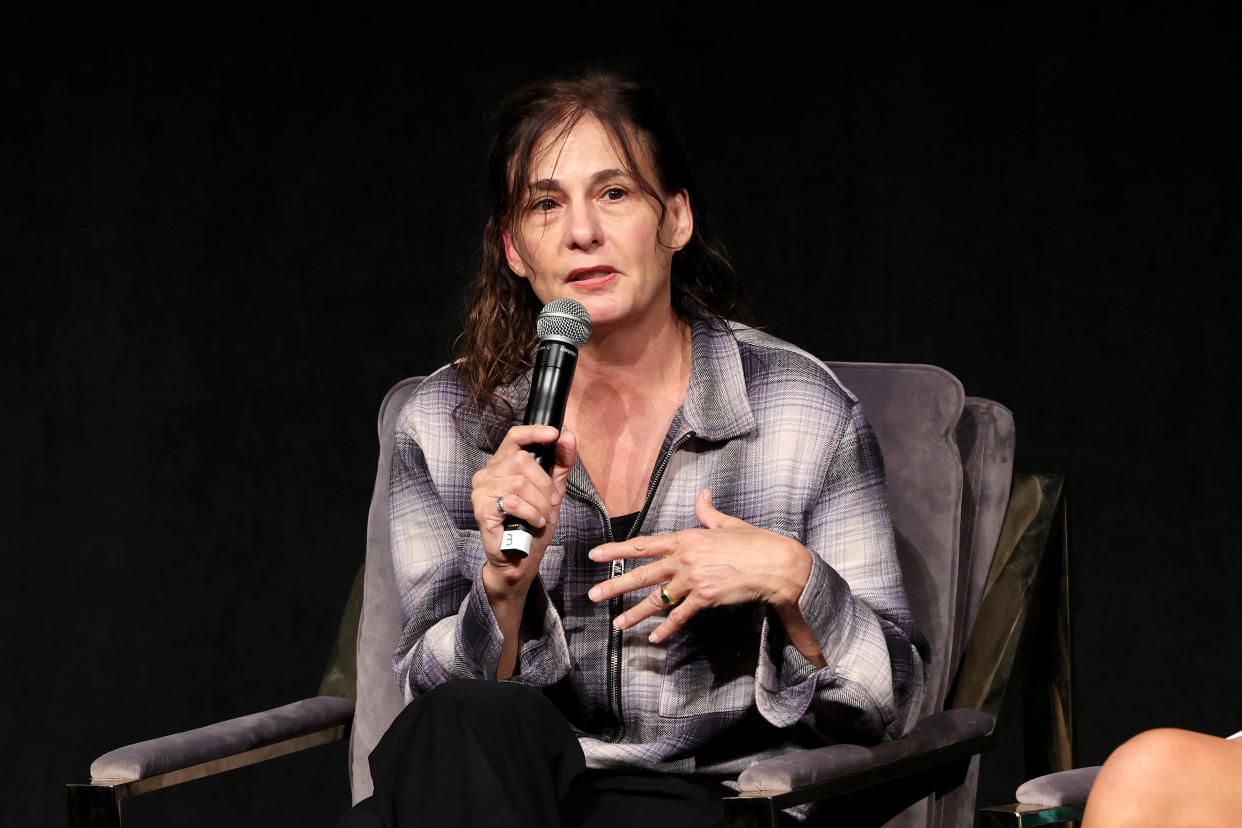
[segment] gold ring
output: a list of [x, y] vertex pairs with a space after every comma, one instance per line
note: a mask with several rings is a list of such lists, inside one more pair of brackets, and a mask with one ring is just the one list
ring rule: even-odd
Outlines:
[[660, 596], [665, 605], [673, 605], [680, 602], [680, 599], [674, 600], [668, 591], [666, 582], [660, 586]]

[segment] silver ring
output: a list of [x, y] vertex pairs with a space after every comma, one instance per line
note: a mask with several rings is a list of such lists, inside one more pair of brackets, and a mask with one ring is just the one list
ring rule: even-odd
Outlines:
[[500, 496], [496, 498], [495, 506], [496, 510], [501, 517], [506, 517], [508, 513], [506, 511], [503, 505], [504, 496]]

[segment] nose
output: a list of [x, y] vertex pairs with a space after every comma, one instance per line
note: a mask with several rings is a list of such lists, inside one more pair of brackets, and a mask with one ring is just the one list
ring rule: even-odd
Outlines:
[[598, 214], [590, 203], [579, 201], [569, 208], [568, 244], [571, 248], [590, 251], [603, 243], [603, 233]]

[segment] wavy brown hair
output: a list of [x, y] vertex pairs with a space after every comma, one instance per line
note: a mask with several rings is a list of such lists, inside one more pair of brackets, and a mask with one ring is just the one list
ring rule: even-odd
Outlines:
[[[661, 226], [666, 216], [665, 198], [685, 188], [695, 220], [692, 238], [672, 259], [671, 295], [675, 311], [685, 320], [746, 319], [749, 315], [744, 306], [735, 272], [724, 250], [707, 229], [705, 206], [660, 94], [636, 77], [594, 66], [563, 77], [553, 77], [525, 86], [506, 98], [495, 115], [487, 163], [487, 185], [493, 206], [483, 232], [482, 262], [469, 287], [464, 328], [456, 343], [456, 369], [466, 386], [468, 396], [462, 407], [472, 410], [484, 422], [509, 422], [516, 413], [495, 389], [511, 382], [532, 365], [532, 353], [536, 343], [535, 322], [541, 307], [528, 282], [511, 271], [505, 256], [504, 231], [514, 232], [528, 193], [532, 158], [544, 135], [566, 136], [586, 114], [598, 119], [616, 142], [627, 169], [641, 189], [661, 204]], [[649, 180], [638, 158], [647, 160], [655, 180]]]

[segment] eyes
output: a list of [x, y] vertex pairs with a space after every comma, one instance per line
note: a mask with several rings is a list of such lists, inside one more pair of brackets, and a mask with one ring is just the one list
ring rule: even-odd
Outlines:
[[[529, 208], [530, 212], [539, 215], [547, 215], [563, 205], [553, 197], [545, 195], [532, 202]], [[603, 190], [598, 197], [600, 201], [607, 203], [614, 203], [621, 202], [629, 195], [629, 191], [622, 187], [612, 186]]]

